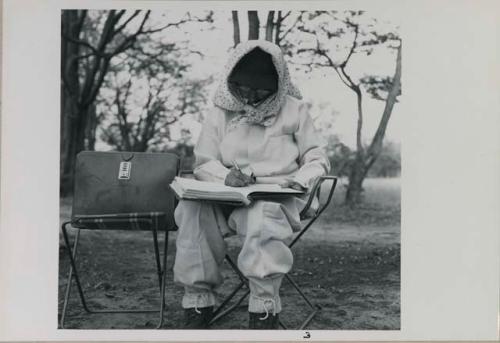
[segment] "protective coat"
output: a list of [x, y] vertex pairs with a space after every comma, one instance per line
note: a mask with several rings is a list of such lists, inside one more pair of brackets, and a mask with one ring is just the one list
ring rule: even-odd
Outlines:
[[[298, 99], [300, 93], [292, 84], [280, 48], [268, 41], [248, 41], [237, 46], [224, 71], [214, 98], [215, 107], [207, 114], [194, 152], [196, 157], [194, 174], [197, 179], [223, 183], [234, 160], [248, 174], [254, 173], [260, 183], [280, 183], [290, 178], [309, 189], [316, 178], [329, 172], [330, 166], [324, 149], [325, 142], [315, 128], [306, 105]], [[224, 236], [231, 231], [238, 233], [243, 245], [237, 260], [239, 269], [249, 280], [250, 291], [249, 311], [260, 313], [277, 313], [281, 311], [281, 302], [279, 290], [283, 276], [292, 268], [293, 256], [287, 244], [295, 231], [301, 227], [299, 214], [305, 203], [303, 199], [293, 197], [280, 201], [256, 201], [246, 207], [233, 208], [228, 216], [219, 205], [204, 202], [180, 201], [176, 209], [175, 218], [179, 231], [176, 242], [177, 249], [174, 270], [174, 279], [185, 286], [185, 293], [182, 302], [184, 308], [206, 307], [215, 305], [215, 289], [223, 283], [220, 269], [226, 250]], [[244, 104], [232, 95], [228, 88], [227, 78], [238, 61], [255, 47], [259, 47], [271, 55], [279, 77], [278, 91], [256, 108]]]
[[[206, 115], [200, 136], [194, 151], [196, 159], [194, 173], [199, 180], [223, 182], [234, 159], [248, 175], [253, 172], [259, 183], [280, 183], [289, 177], [308, 189], [316, 178], [329, 172], [330, 166], [325, 150], [326, 142], [315, 128], [306, 104], [298, 99], [300, 93], [292, 83], [280, 48], [268, 41], [254, 40], [237, 45], [222, 74], [214, 99], [215, 107]], [[227, 79], [232, 69], [241, 58], [255, 47], [260, 48], [271, 55], [279, 76], [278, 91], [257, 108], [244, 104], [229, 91]]]

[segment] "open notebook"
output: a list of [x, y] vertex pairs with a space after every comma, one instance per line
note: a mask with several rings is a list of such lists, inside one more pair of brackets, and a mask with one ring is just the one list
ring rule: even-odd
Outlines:
[[295, 190], [290, 188], [283, 188], [276, 184], [256, 184], [245, 187], [230, 187], [219, 183], [199, 181], [194, 179], [176, 177], [170, 186], [174, 191], [178, 198], [188, 200], [204, 200], [233, 203], [235, 204], [246, 205], [250, 204], [252, 200], [265, 199], [280, 198], [303, 194], [304, 192]]

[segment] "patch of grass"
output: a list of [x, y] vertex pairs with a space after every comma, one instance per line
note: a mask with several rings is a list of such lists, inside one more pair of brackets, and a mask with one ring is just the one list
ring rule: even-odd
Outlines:
[[[381, 226], [400, 225], [400, 203], [401, 197], [400, 182], [400, 178], [389, 178], [387, 179], [378, 178], [374, 179], [366, 179], [363, 185], [364, 189], [363, 198], [364, 201], [355, 208], [351, 208], [343, 204], [347, 186], [347, 179], [340, 179], [335, 192], [332, 205], [324, 212], [322, 219], [327, 222], [334, 222], [361, 226], [368, 225]], [[326, 196], [325, 190], [323, 190], [322, 197]]]
[[322, 220], [326, 222], [348, 224], [359, 226], [391, 226], [400, 224], [400, 206], [392, 207], [375, 204], [362, 204], [355, 208], [351, 208], [345, 205], [339, 205], [330, 207], [323, 215]]
[[[386, 207], [399, 206], [401, 199], [401, 189], [400, 178], [367, 178], [363, 184], [363, 204], [374, 204]], [[341, 178], [338, 182], [333, 199], [335, 204], [340, 205], [344, 203], [348, 182], [347, 178]], [[322, 197], [326, 197], [326, 189], [324, 189], [322, 193]]]

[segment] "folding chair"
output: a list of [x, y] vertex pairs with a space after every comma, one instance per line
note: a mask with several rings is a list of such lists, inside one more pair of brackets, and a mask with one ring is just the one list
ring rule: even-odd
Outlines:
[[[70, 298], [72, 281], [74, 278], [83, 308], [88, 314], [144, 313], [159, 312], [158, 329], [163, 325], [165, 302], [165, 282], [168, 239], [169, 231], [176, 230], [173, 214], [177, 201], [169, 186], [174, 177], [178, 175], [180, 168], [180, 160], [177, 155], [166, 153], [106, 152], [95, 152], [85, 151], [78, 154], [75, 170], [75, 180], [71, 220], [62, 223], [62, 231], [69, 257], [70, 263], [60, 324], [60, 328], [64, 328], [68, 303]], [[129, 309], [125, 310], [111, 309], [98, 310], [90, 307], [86, 300], [76, 264], [81, 229], [92, 230], [147, 230], [152, 232], [155, 259], [159, 285], [160, 304], [158, 309]], [[158, 231], [165, 231], [162, 264], [158, 239]], [[68, 235], [67, 228], [70, 225], [77, 230], [72, 247]]]
[[[291, 249], [318, 218], [329, 205], [333, 196], [338, 180], [335, 176], [323, 176], [318, 178], [314, 184], [304, 208], [300, 214], [301, 220], [309, 220], [288, 245]], [[240, 283], [233, 290], [221, 303], [214, 312], [214, 316], [210, 323], [212, 324], [218, 321], [236, 309], [250, 293], [248, 280], [238, 268], [236, 264], [230, 256], [226, 254], [225, 259], [236, 273], [240, 279]], [[320, 305], [314, 305], [308, 298], [288, 273], [284, 276], [288, 281], [304, 300], [312, 312], [309, 314], [297, 329], [298, 330], [304, 329], [321, 309]], [[327, 180], [331, 180], [332, 182], [328, 191], [328, 195], [325, 202], [320, 205], [313, 215], [308, 215], [310, 208], [315, 197], [319, 197], [322, 185]], [[239, 298], [236, 302], [225, 310], [223, 310], [236, 295], [244, 285], [248, 289]], [[287, 329], [280, 319], [280, 327]]]

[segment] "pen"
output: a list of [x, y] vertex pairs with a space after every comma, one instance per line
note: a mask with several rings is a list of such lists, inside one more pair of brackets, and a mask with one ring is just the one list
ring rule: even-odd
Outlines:
[[235, 160], [232, 160], [232, 163], [234, 167], [237, 171], [241, 172], [241, 170], [239, 166], [238, 165]]

